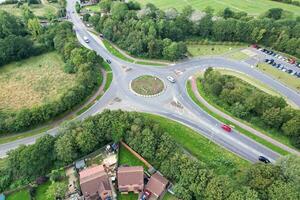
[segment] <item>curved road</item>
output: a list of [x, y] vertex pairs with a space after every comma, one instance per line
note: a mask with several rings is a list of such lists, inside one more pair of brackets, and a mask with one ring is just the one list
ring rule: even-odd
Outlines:
[[[82, 120], [89, 116], [94, 115], [106, 109], [118, 109], [154, 113], [175, 120], [192, 128], [199, 133], [223, 147], [252, 162], [257, 162], [258, 156], [263, 155], [268, 157], [273, 163], [280, 155], [234, 130], [230, 134], [220, 129], [221, 123], [206, 113], [193, 102], [188, 95], [186, 89], [186, 82], [196, 71], [203, 70], [209, 66], [215, 66], [227, 68], [243, 72], [258, 79], [286, 96], [300, 107], [300, 95], [264, 74], [254, 69], [249, 65], [245, 63], [226, 59], [221, 57], [201, 58], [191, 59], [171, 66], [165, 67], [144, 66], [125, 62], [110, 54], [100, 43], [100, 39], [88, 32], [86, 28], [75, 11], [75, 0], [68, 0], [67, 12], [70, 19], [74, 25], [74, 29], [81, 44], [95, 51], [105, 59], [109, 59], [112, 61], [111, 66], [113, 73], [113, 80], [110, 87], [100, 100], [95, 103], [91, 108], [76, 118], [78, 120]], [[163, 80], [166, 86], [165, 91], [159, 96], [151, 98], [146, 98], [137, 96], [130, 91], [129, 83], [133, 78], [147, 74], [157, 76]], [[45, 134], [49, 134], [54, 135], [58, 133], [58, 127], [41, 134], [0, 145], [0, 157], [4, 157], [9, 150], [16, 148], [22, 144], [32, 144], [38, 138]], [[166, 78], [169, 74], [177, 79], [175, 84], [168, 82]], [[83, 41], [84, 36], [88, 37], [90, 41], [88, 44]], [[128, 72], [124, 66], [131, 68]]]

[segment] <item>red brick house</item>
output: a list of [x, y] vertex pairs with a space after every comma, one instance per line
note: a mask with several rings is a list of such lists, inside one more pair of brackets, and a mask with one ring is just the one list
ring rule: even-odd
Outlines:
[[117, 175], [118, 187], [119, 192], [124, 193], [132, 192], [137, 193], [142, 192], [144, 188], [144, 174], [143, 167], [141, 166], [137, 166], [133, 167], [119, 167], [117, 171]]
[[145, 188], [147, 190], [151, 192], [151, 197], [156, 199], [160, 198], [163, 193], [164, 193], [167, 188], [168, 182], [168, 180], [162, 176], [162, 175], [157, 172], [151, 176]]
[[86, 200], [92, 200], [105, 199], [109, 197], [112, 197], [112, 189], [109, 180], [109, 178], [103, 166], [99, 164], [99, 166], [88, 168], [84, 170], [79, 173], [80, 177], [80, 184], [82, 193], [85, 199]]

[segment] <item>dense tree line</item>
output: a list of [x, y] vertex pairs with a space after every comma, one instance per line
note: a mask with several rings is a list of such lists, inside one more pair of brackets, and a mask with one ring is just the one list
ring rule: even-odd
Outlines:
[[[254, 164], [239, 174], [240, 179], [237, 180], [227, 176], [217, 174], [204, 163], [195, 159], [184, 153], [182, 149], [158, 124], [138, 113], [132, 113], [120, 111], [107, 111], [89, 118], [82, 122], [74, 122], [67, 124], [60, 128], [60, 134], [55, 137], [47, 135], [37, 140], [34, 145], [26, 146], [22, 146], [17, 149], [10, 152], [7, 157], [8, 161], [6, 168], [0, 171], [0, 190], [26, 183], [38, 177], [49, 173], [52, 168], [59, 168], [63, 165], [70, 163], [76, 159], [89, 153], [104, 145], [108, 142], [115, 141], [122, 139], [157, 168], [170, 180], [175, 184], [174, 190], [176, 195], [181, 199], [186, 200], [193, 199], [224, 200], [222, 199], [239, 200], [254, 200], [263, 199], [274, 200], [299, 199], [299, 191], [300, 161], [299, 157], [293, 156], [284, 157], [278, 161], [276, 165]], [[53, 170], [49, 177], [55, 176]]]
[[[27, 108], [16, 111], [0, 111], [0, 133], [8, 133], [21, 131], [40, 124], [49, 120], [71, 109], [86, 98], [95, 88], [99, 84], [98, 77], [101, 76], [100, 73], [99, 67], [103, 60], [102, 58], [98, 56], [95, 52], [80, 46], [76, 38], [72, 28], [72, 24], [68, 22], [64, 22], [60, 23], [54, 23], [45, 30], [38, 36], [37, 40], [41, 49], [44, 49], [48, 51], [55, 50], [62, 56], [66, 64], [65, 64], [64, 69], [66, 73], [76, 73], [76, 84], [57, 99], [39, 106], [28, 109]], [[29, 49], [24, 47], [22, 51]]]
[[283, 2], [281, 3], [291, 4], [296, 6], [300, 6], [300, 1], [294, 0], [273, 0], [271, 1]]
[[218, 71], [214, 71], [212, 68], [208, 68], [205, 73], [204, 77], [201, 81], [205, 93], [211, 96], [216, 104], [222, 107], [237, 117], [248, 121], [264, 129], [274, 130], [287, 136], [295, 147], [300, 148], [300, 110], [296, 110], [291, 108], [282, 97], [273, 96], [264, 92], [245, 82], [235, 77], [227, 75], [221, 75]]
[[272, 47], [276, 50], [285, 52], [300, 58], [300, 22], [299, 17], [295, 19], [285, 17], [286, 12], [280, 8], [272, 8], [259, 17], [248, 16], [246, 12], [235, 12], [227, 8], [218, 13], [219, 17], [214, 15], [214, 10], [208, 7], [205, 12], [195, 11], [189, 6], [184, 8], [180, 13], [175, 9], [169, 9], [165, 11], [160, 10], [152, 4], [148, 4], [141, 9], [139, 4], [131, 2], [127, 3], [109, 0], [103, 0], [100, 4], [102, 15], [96, 14], [88, 19], [94, 26], [96, 30], [104, 34], [106, 38], [134, 55], [152, 58], [162, 58], [170, 60], [175, 60], [183, 57], [187, 50], [185, 44], [181, 42], [190, 37], [196, 37], [200, 39], [208, 39], [216, 41], [229, 41], [236, 42], [257, 43]]
[[38, 53], [34, 47], [33, 42], [29, 36], [26, 27], [22, 21], [18, 18], [4, 11], [0, 11], [0, 66], [9, 62], [23, 59]]

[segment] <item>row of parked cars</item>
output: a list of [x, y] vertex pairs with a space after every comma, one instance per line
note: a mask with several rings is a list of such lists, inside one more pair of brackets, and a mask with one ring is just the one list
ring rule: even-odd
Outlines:
[[[289, 64], [294, 65], [299, 68], [300, 68], [300, 62], [295, 62], [297, 61], [293, 58], [288, 58], [279, 54], [274, 52], [274, 51], [266, 49], [267, 48], [262, 48], [255, 44], [253, 44], [252, 47], [257, 49], [264, 53], [277, 59], [285, 62]], [[274, 67], [278, 68], [278, 69], [288, 73], [296, 76], [300, 78], [300, 72], [297, 72], [292, 69], [290, 69], [283, 65], [279, 63], [276, 63], [274, 59], [265, 59], [265, 62], [273, 66]]]
[[276, 63], [274, 59], [265, 59], [265, 62], [280, 70], [284, 72], [286, 72], [299, 78], [300, 78], [300, 72], [297, 72], [291, 69], [286, 68], [285, 66], [279, 63]]

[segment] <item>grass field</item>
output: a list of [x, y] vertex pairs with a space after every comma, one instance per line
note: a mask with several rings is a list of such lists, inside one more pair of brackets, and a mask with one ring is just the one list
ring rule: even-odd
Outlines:
[[219, 55], [227, 53], [232, 50], [244, 47], [246, 47], [241, 45], [241, 46], [223, 45], [200, 45], [188, 44], [187, 46], [189, 54], [194, 57], [197, 56], [204, 56]]
[[163, 91], [164, 87], [164, 83], [158, 78], [153, 76], [145, 75], [143, 76], [141, 76], [135, 79], [131, 82], [131, 88], [137, 93], [143, 95], [153, 95], [158, 94]]
[[30, 200], [30, 197], [28, 189], [24, 189], [22, 190], [21, 190], [17, 192], [13, 193], [9, 195], [8, 195], [6, 199], [9, 200]]
[[147, 170], [147, 166], [141, 161], [136, 157], [122, 145], [120, 145], [118, 162], [119, 162], [119, 165], [138, 166], [143, 166], [145, 170], [146, 168]]
[[298, 91], [300, 91], [300, 79], [285, 72], [281, 71], [276, 68], [275, 68], [268, 64], [264, 63], [259, 63], [257, 67], [261, 70], [265, 72], [273, 77], [277, 79], [286, 85], [297, 90]]
[[74, 75], [64, 73], [62, 69], [64, 63], [58, 53], [52, 52], [24, 60], [11, 63], [0, 68], [0, 109], [15, 110], [23, 108], [29, 108], [40, 105], [58, 98], [65, 91], [72, 87], [75, 83], [76, 76]]
[[204, 163], [211, 169], [215, 170], [219, 174], [234, 175], [251, 163], [249, 163], [238, 156], [226, 150], [212, 142], [200, 134], [196, 132], [190, 128], [172, 120], [170, 120], [160, 116], [149, 114], [143, 114], [148, 118], [152, 119], [157, 123], [179, 144], [186, 150], [200, 161]]
[[[41, 4], [32, 4], [29, 6], [31, 11], [38, 17], [41, 18], [45, 18], [49, 15], [56, 15], [56, 14], [58, 10], [58, 4], [55, 3], [51, 3], [45, 2]], [[8, 12], [17, 16], [21, 16], [22, 14], [22, 8], [17, 8], [15, 4], [8, 4], [6, 5], [0, 5], [0, 10], [3, 10]]]
[[[232, 125], [234, 126], [236, 130], [245, 135], [249, 137], [257, 142], [262, 144], [276, 152], [282, 155], [287, 155], [288, 153], [286, 151], [259, 137], [244, 129], [243, 129], [230, 121], [224, 118], [213, 112], [198, 100], [192, 90], [190, 82], [188, 82], [186, 88], [187, 86], [187, 91], [190, 97], [199, 107], [212, 116], [225, 124]], [[200, 88], [199, 82], [197, 82], [198, 88]]]
[[145, 6], [147, 3], [152, 3], [160, 8], [164, 10], [168, 8], [173, 7], [181, 11], [184, 7], [189, 5], [196, 9], [200, 10], [204, 10], [205, 8], [209, 6], [214, 9], [216, 12], [225, 8], [228, 7], [235, 11], [244, 11], [251, 15], [258, 15], [266, 11], [271, 8], [281, 8], [285, 10], [289, 11], [299, 16], [300, 14], [300, 7], [268, 0], [184, 0], [186, 1], [180, 0], [136, 0]]

